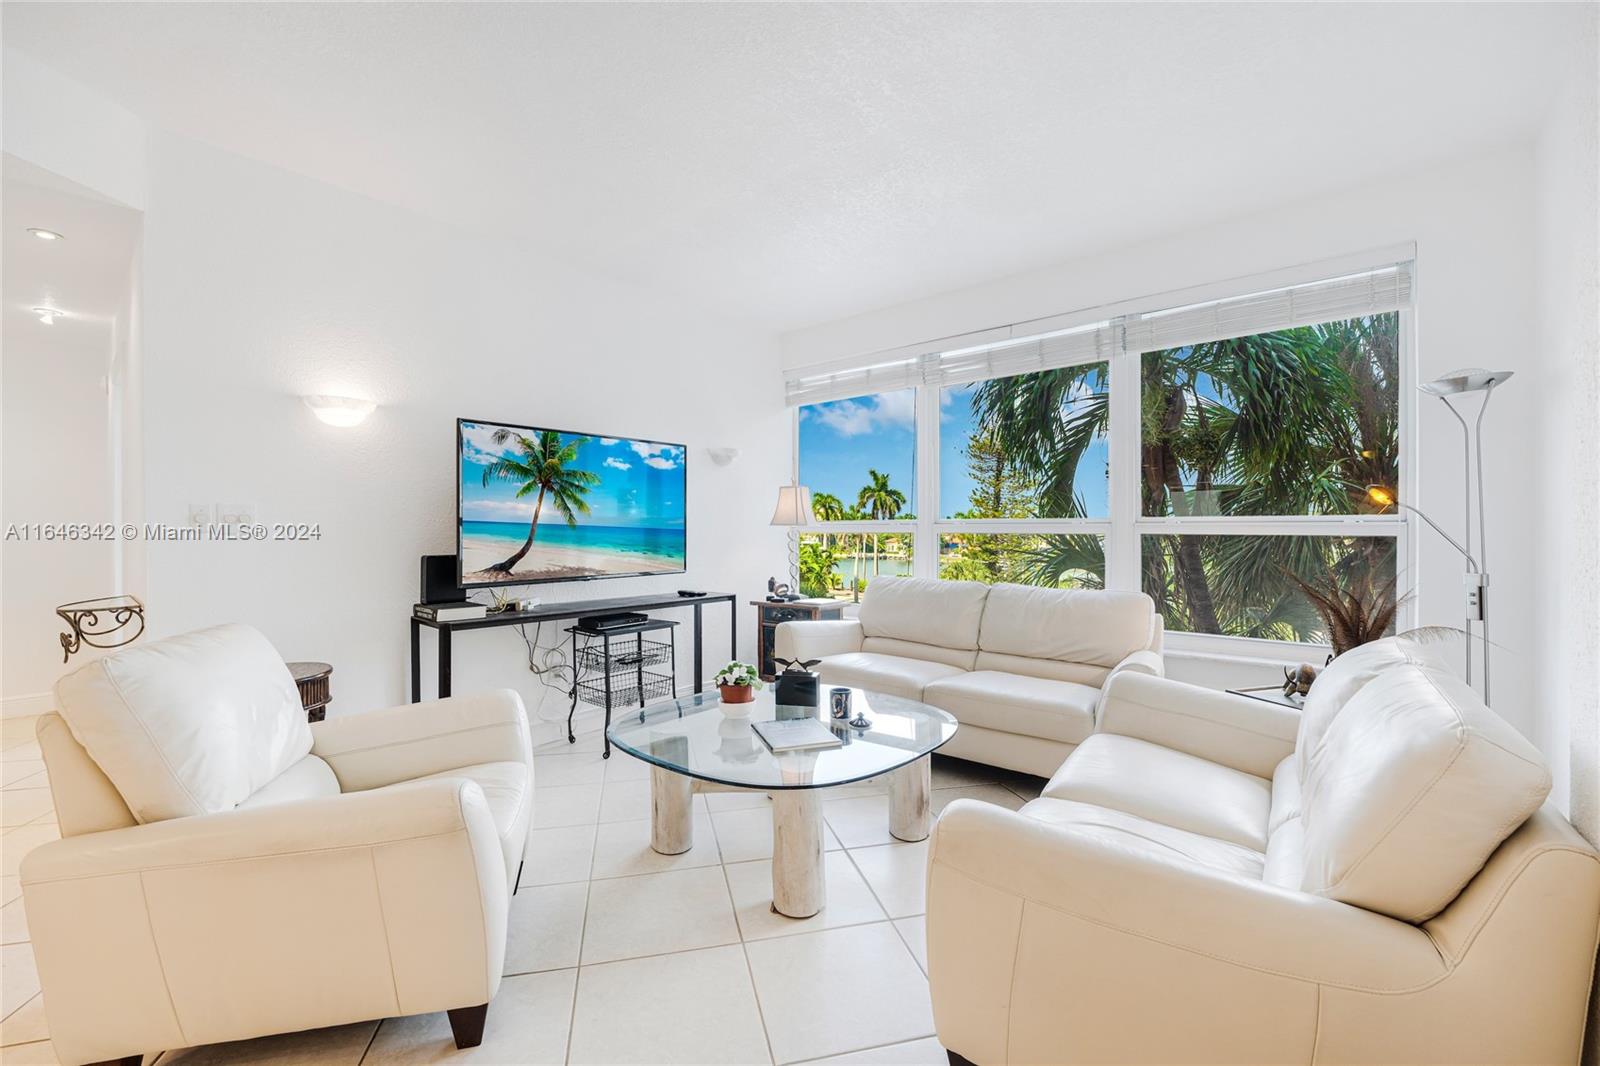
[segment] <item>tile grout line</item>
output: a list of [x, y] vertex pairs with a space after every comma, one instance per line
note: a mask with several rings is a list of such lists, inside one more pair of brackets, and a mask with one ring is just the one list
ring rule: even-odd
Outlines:
[[807, 1066], [812, 1063], [825, 1062], [829, 1060], [848, 1055], [857, 1055], [918, 1042], [929, 1039], [937, 1040], [937, 1033], [928, 1036], [911, 1038], [906, 1040], [901, 1040], [845, 1051], [832, 1055], [827, 1055], [800, 1060], [794, 1060], [782, 1066]]
[[[574, 969], [572, 1001], [569, 1016], [568, 1031], [563, 1052], [563, 1062], [568, 1064], [571, 1060], [576, 1023], [577, 1006], [580, 992], [583, 967], [583, 952], [587, 935], [587, 923], [592, 893], [594, 865], [598, 848], [598, 822], [595, 823], [591, 844], [590, 876], [584, 892], [584, 911], [581, 924], [577, 957]], [[602, 776], [600, 784], [600, 795], [596, 811], [597, 818], [605, 799], [606, 783], [604, 776], [604, 761], [602, 758]]]
[[[719, 863], [725, 888], [739, 938], [739, 947], [746, 966], [747, 975], [757, 1011], [758, 1019], [763, 1031], [763, 1038], [767, 1048], [770, 1062], [775, 1064], [777, 1060], [771, 1037], [767, 1025], [758, 987], [754, 977], [753, 968], [748, 952], [748, 943], [743, 926], [739, 919], [739, 909], [733, 894], [726, 863]], [[715, 837], [715, 828], [713, 822], [713, 836]]]

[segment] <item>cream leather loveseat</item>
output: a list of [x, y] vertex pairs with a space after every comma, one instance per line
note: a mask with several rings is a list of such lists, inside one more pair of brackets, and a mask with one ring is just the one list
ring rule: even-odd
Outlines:
[[1040, 797], [1017, 812], [965, 799], [948, 805], [933, 830], [928, 878], [927, 955], [938, 1037], [954, 1054], [980, 1064], [1094, 1062], [1573, 1063], [1579, 1054], [1600, 916], [1600, 858], [1545, 800], [1551, 781], [1537, 752], [1457, 678], [1420, 659], [1414, 647], [1392, 638], [1341, 656], [1315, 683], [1301, 713], [1147, 676], [1118, 676], [1107, 689], [1098, 730], [1070, 756]]
[[943, 750], [946, 754], [1048, 777], [1074, 747], [1092, 733], [1103, 686], [1114, 675], [1133, 672], [1161, 675], [1162, 624], [1150, 598], [1142, 593], [1063, 590], [1017, 585], [907, 578], [879, 577], [870, 582], [856, 619], [782, 623], [775, 634], [775, 655], [786, 659], [821, 660], [816, 670], [825, 683], [861, 687], [920, 700], [950, 712], [962, 725]]
[[292, 677], [270, 642], [249, 627], [230, 625], [132, 647], [80, 669], [57, 683], [58, 714], [44, 715], [37, 728], [62, 837], [27, 854], [21, 865], [22, 887], [53, 1048], [63, 1064], [111, 1060], [167, 1049], [400, 1015], [448, 1011], [458, 1046], [476, 1045], [503, 969], [508, 901], [521, 860], [532, 804], [532, 764], [526, 715], [517, 694], [505, 691], [345, 716], [308, 726]]

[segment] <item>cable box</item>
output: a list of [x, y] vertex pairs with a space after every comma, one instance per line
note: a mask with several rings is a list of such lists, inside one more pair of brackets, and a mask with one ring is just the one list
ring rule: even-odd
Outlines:
[[578, 626], [586, 630], [601, 631], [625, 627], [649, 621], [647, 614], [636, 612], [622, 612], [610, 614], [587, 616], [579, 619]]

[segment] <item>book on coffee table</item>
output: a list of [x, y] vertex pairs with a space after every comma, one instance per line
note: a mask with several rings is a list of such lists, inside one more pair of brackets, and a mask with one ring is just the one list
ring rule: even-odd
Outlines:
[[842, 740], [816, 718], [807, 717], [787, 720], [754, 721], [751, 726], [772, 752], [776, 753], [810, 750], [818, 750], [842, 746]]

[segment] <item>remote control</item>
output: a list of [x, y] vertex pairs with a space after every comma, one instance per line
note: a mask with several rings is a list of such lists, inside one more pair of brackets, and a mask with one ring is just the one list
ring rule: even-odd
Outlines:
[[681, 597], [696, 597], [704, 595], [706, 594], [702, 591], [688, 590], [681, 589], [676, 593]]

